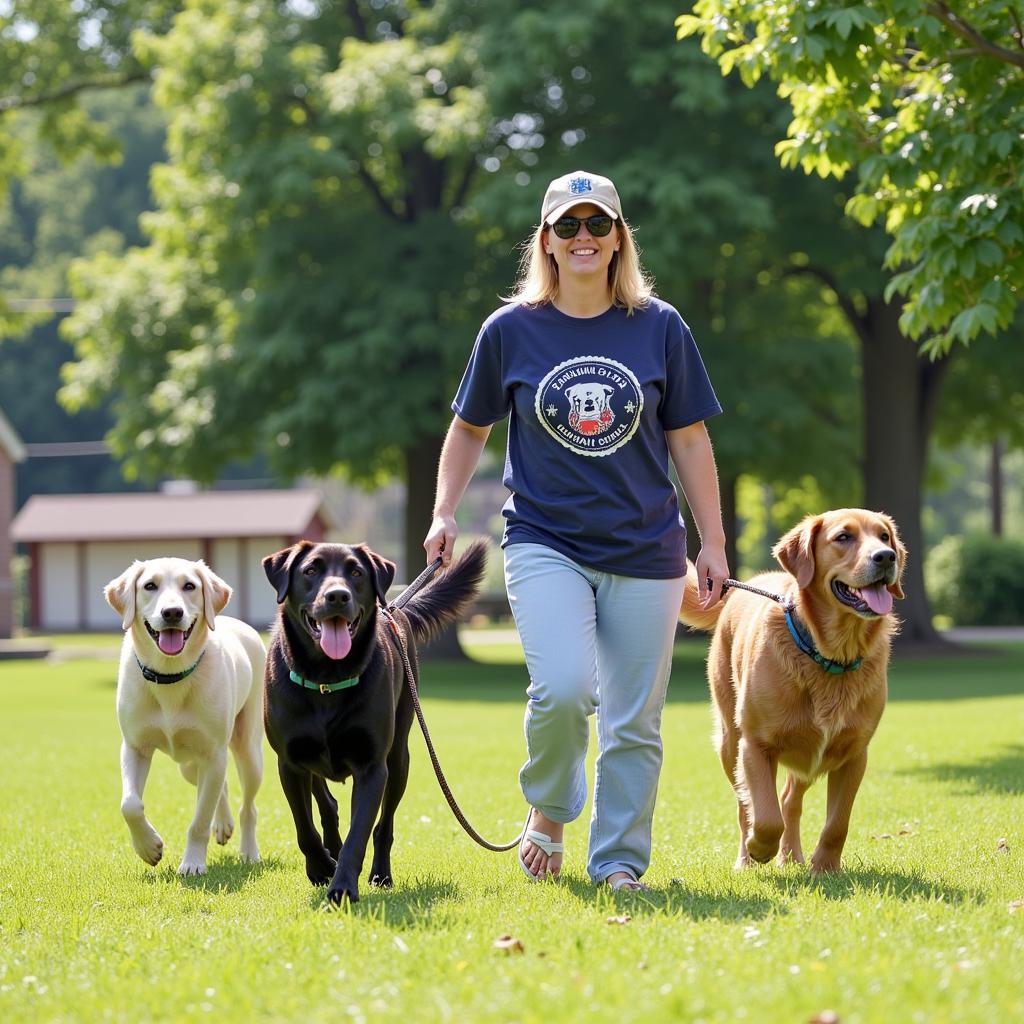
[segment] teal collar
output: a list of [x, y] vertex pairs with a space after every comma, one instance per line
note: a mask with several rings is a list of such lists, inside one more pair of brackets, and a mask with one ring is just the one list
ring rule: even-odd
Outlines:
[[862, 659], [858, 658], [852, 662], [844, 664], [824, 657], [817, 649], [809, 635], [804, 635], [797, 625], [793, 613], [793, 606], [788, 603], [783, 605], [786, 622], [790, 633], [796, 645], [802, 652], [810, 657], [822, 668], [830, 674], [841, 674], [859, 669]]
[[302, 677], [294, 671], [290, 669], [289, 677], [293, 682], [307, 689], [316, 690], [323, 694], [331, 693], [351, 687], [355, 685], [360, 681], [360, 677], [343, 680], [332, 683], [317, 683], [306, 679]]

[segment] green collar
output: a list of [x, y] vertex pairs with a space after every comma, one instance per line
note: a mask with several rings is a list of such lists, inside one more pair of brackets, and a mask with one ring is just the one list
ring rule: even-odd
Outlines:
[[334, 692], [354, 686], [360, 681], [358, 676], [354, 678], [339, 681], [332, 683], [318, 683], [305, 679], [292, 670], [290, 670], [289, 677], [293, 682], [308, 689], [318, 690], [323, 694]]

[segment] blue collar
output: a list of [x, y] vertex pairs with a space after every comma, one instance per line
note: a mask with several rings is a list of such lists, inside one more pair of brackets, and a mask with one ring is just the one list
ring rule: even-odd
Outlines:
[[144, 678], [149, 681], [159, 684], [172, 684], [184, 679], [193, 673], [198, 666], [205, 654], [205, 647], [196, 662], [189, 668], [179, 673], [161, 673], [143, 664], [135, 652], [135, 658]]
[[858, 658], [852, 662], [845, 664], [826, 658], [818, 651], [809, 635], [804, 635], [797, 625], [793, 613], [793, 606], [787, 602], [783, 606], [786, 622], [790, 633], [799, 650], [810, 657], [822, 668], [830, 674], [841, 674], [859, 669], [862, 659]]

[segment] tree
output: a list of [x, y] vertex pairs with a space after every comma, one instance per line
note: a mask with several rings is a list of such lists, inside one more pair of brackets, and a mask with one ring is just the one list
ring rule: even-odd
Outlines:
[[[811, 259], [805, 269], [833, 287], [861, 342], [865, 435], [865, 504], [894, 514], [913, 553], [923, 551], [920, 505], [928, 442], [954, 338], [968, 342], [982, 330], [993, 333], [1009, 324], [1018, 299], [1021, 274], [1020, 192], [1008, 175], [1006, 124], [1020, 126], [1021, 65], [1014, 51], [992, 42], [1020, 31], [1004, 5], [971, 3], [956, 16], [942, 3], [911, 4], [898, 0], [858, 5], [842, 3], [757, 5], [736, 0], [703, 0], [677, 21], [681, 36], [702, 32], [702, 46], [727, 73], [735, 67], [749, 86], [767, 72], [793, 108], [790, 137], [776, 146], [784, 164], [839, 177], [854, 167], [859, 180], [846, 210], [867, 225], [882, 217], [893, 238], [884, 261], [899, 272], [880, 296], [848, 289], [827, 264]], [[936, 643], [919, 558], [910, 561], [902, 644]], [[931, 361], [924, 361], [904, 334], [920, 339]], [[905, 306], [895, 296], [910, 295]]]
[[697, 0], [693, 13], [677, 20], [680, 37], [701, 33], [702, 47], [727, 73], [735, 69], [748, 85], [767, 73], [791, 105], [794, 117], [777, 151], [784, 165], [838, 178], [853, 170], [858, 180], [846, 211], [865, 225], [883, 220], [893, 239], [885, 263], [895, 273], [885, 296], [906, 295], [898, 327], [931, 354], [948, 352], [954, 340], [969, 342], [982, 332], [996, 334], [1010, 326], [1024, 286], [1024, 200], [1019, 167], [1024, 118], [1024, 6], [999, 0], [968, 0], [957, 4], [896, 0], [758, 3], [754, 0]]
[[[110, 163], [85, 150], [75, 160], [61, 161], [37, 130], [40, 115], [35, 111], [23, 112], [15, 128], [8, 119], [2, 126], [16, 136], [23, 153], [24, 176], [11, 182], [5, 196], [0, 193], [0, 293], [9, 300], [50, 299], [67, 296], [67, 270], [71, 259], [83, 253], [124, 250], [125, 245], [139, 243], [138, 216], [151, 202], [148, 184], [149, 166], [163, 155], [164, 123], [148, 100], [148, 86], [138, 85], [81, 97], [80, 102], [87, 116], [116, 141], [119, 153]], [[46, 314], [44, 323], [32, 326], [37, 317], [12, 313], [9, 326], [21, 328], [22, 337], [9, 337], [0, 348], [0, 405], [26, 443], [98, 440], [111, 428], [111, 416], [106, 403], [72, 417], [58, 405], [56, 397], [61, 365], [73, 356], [70, 346], [59, 335], [53, 314]], [[124, 488], [119, 469], [110, 455], [94, 455], [87, 458], [30, 458], [17, 467], [17, 496], [20, 504], [34, 493]]]
[[72, 408], [94, 401], [116, 387], [117, 423], [109, 440], [132, 474], [179, 471], [210, 480], [226, 460], [265, 450], [281, 476], [346, 469], [354, 478], [372, 482], [397, 471], [408, 481], [407, 546], [413, 558], [428, 521], [445, 410], [482, 309], [479, 281], [488, 269], [457, 213], [475, 176], [488, 125], [472, 52], [429, 6], [379, 22], [371, 4], [324, 8], [306, 17], [277, 3], [216, 3], [190, 2], [165, 36], [139, 33], [135, 38], [141, 58], [158, 66], [156, 99], [170, 115], [169, 162], [153, 175], [160, 212], [145, 219], [151, 243], [120, 258], [101, 257], [77, 267], [74, 288], [83, 301], [66, 327], [80, 354], [63, 394]]

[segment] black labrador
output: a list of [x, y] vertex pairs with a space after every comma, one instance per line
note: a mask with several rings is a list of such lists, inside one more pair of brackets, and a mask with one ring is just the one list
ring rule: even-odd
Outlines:
[[[317, 544], [304, 540], [264, 558], [262, 565], [276, 592], [280, 609], [271, 639], [265, 675], [265, 727], [270, 744], [277, 754], [281, 782], [295, 822], [298, 845], [305, 858], [307, 876], [314, 885], [329, 885], [328, 899], [358, 901], [358, 882], [372, 828], [374, 847], [369, 884], [390, 888], [394, 816], [407, 784], [409, 765], [408, 737], [414, 710], [394, 632], [378, 609], [395, 577], [395, 565], [364, 545]], [[394, 614], [418, 685], [415, 641], [425, 642], [455, 620], [476, 594], [486, 566], [486, 543], [479, 542]], [[326, 782], [351, 779], [353, 783], [349, 831], [343, 844], [339, 831], [338, 805]], [[323, 836], [317, 832], [311, 813], [311, 794], [318, 804]]]

